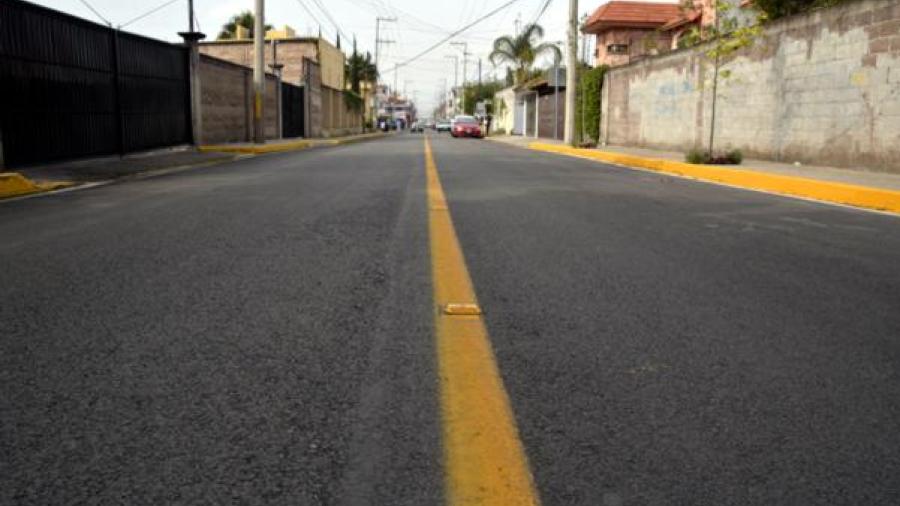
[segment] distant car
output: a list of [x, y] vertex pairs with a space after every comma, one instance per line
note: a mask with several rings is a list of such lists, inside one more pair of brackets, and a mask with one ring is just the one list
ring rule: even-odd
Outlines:
[[438, 132], [451, 132], [451, 124], [449, 120], [438, 120], [435, 126], [435, 130]]
[[397, 124], [395, 120], [391, 119], [382, 119], [380, 125], [380, 129], [385, 132], [397, 129]]
[[432, 120], [426, 120], [424, 123], [424, 128], [429, 129], [435, 129], [435, 122]]
[[415, 133], [420, 133], [424, 132], [424, 129], [421, 123], [417, 121], [418, 122], [413, 122], [410, 128], [410, 132]]
[[484, 134], [479, 122], [474, 116], [455, 116], [451, 133], [452, 137], [468, 137], [483, 138]]

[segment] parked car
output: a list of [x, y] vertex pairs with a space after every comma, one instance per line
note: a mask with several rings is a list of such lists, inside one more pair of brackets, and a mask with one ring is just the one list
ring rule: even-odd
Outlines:
[[455, 117], [451, 131], [451, 135], [454, 137], [468, 137], [483, 138], [484, 134], [479, 121], [474, 116], [465, 116], [461, 115]]
[[451, 124], [449, 120], [444, 119], [437, 121], [435, 128], [436, 132], [451, 132]]

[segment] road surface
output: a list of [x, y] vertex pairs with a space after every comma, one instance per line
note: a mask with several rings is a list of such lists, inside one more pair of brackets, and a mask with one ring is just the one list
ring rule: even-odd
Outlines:
[[[444, 360], [437, 345], [432, 265], [433, 213], [422, 135], [401, 135], [362, 144], [250, 158], [208, 168], [0, 205], [0, 504], [189, 504], [412, 505], [443, 504], [448, 493], [447, 416], [442, 416]], [[502, 389], [536, 496], [544, 505], [900, 505], [900, 221], [896, 217], [730, 188], [520, 149], [490, 142], [430, 134], [434, 161], [465, 264], [481, 309]]]

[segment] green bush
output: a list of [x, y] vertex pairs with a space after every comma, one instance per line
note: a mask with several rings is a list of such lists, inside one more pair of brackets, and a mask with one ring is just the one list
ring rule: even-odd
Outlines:
[[497, 129], [492, 128], [490, 132], [491, 135], [505, 135], [506, 133], [505, 129], [503, 128], [495, 128]]
[[705, 164], [709, 162], [709, 158], [707, 152], [700, 149], [695, 148], [688, 151], [685, 155], [685, 162], [693, 164]]
[[742, 153], [739, 149], [735, 149], [730, 151], [726, 155], [726, 159], [732, 164], [738, 165], [742, 163], [743, 157]]
[[[575, 117], [576, 139], [590, 140], [596, 143], [599, 138], [599, 130], [601, 110], [601, 92], [604, 74], [608, 69], [607, 65], [594, 68], [579, 68], [580, 76], [576, 93], [576, 113]], [[585, 128], [582, 134], [582, 124]]]
[[714, 154], [711, 158], [707, 151], [698, 148], [694, 148], [685, 153], [685, 162], [693, 164], [709, 164], [720, 165], [741, 164], [743, 159], [742, 151], [734, 149], [722, 154]]
[[764, 12], [769, 20], [773, 20], [783, 17], [810, 11], [819, 8], [829, 7], [835, 5], [846, 2], [851, 0], [755, 0], [754, 4], [760, 11]]

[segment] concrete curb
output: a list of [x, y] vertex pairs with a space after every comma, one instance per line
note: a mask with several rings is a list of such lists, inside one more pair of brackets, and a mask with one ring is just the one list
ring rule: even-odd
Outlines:
[[306, 139], [288, 142], [258, 145], [246, 144], [222, 145], [202, 145], [197, 148], [202, 152], [224, 152], [248, 154], [262, 154], [282, 152], [301, 150], [316, 147], [349, 144], [383, 137], [389, 134], [381, 133], [373, 133], [354, 136], [344, 137], [329, 139]]
[[48, 183], [41, 183], [35, 182], [16, 172], [7, 172], [5, 173], [0, 173], [0, 198], [6, 198], [60, 189], [74, 185], [74, 183], [65, 181], [60, 181]]
[[841, 204], [851, 206], [895, 213], [900, 213], [900, 191], [896, 191], [827, 181], [779, 175], [748, 169], [733, 169], [716, 166], [698, 165], [664, 159], [648, 158], [625, 154], [536, 142], [528, 144], [529, 149], [588, 159], [697, 179], [737, 187]]

